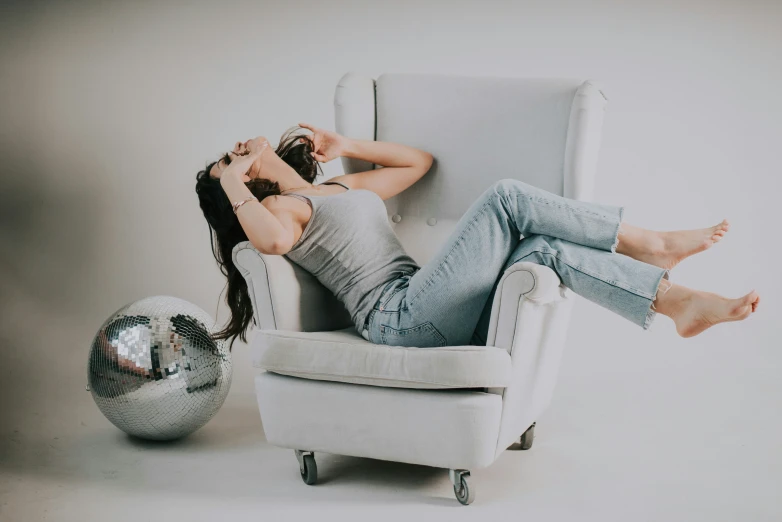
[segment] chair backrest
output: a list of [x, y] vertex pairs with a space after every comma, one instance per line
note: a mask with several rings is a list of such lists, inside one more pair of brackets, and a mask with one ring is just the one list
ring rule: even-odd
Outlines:
[[[352, 138], [403, 143], [429, 152], [436, 158], [430, 171], [414, 185], [386, 202], [392, 226], [409, 254], [421, 265], [435, 254], [474, 199], [495, 181], [505, 178], [515, 178], [558, 194], [587, 201], [591, 196], [606, 97], [594, 82], [587, 80], [465, 76], [442, 74], [398, 73], [381, 75], [376, 79], [352, 72], [344, 75], [337, 85], [334, 101], [337, 132]], [[375, 165], [349, 158], [342, 158], [345, 173], [374, 169]]]

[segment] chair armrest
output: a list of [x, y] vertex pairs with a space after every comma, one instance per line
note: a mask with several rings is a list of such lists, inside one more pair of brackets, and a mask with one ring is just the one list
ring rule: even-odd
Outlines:
[[[571, 290], [561, 284], [559, 277], [552, 269], [540, 264], [529, 262], [517, 262], [508, 268], [504, 273], [499, 283], [493, 301], [489, 329], [487, 336], [487, 345], [506, 348], [510, 353], [518, 326], [518, 316], [522, 305], [525, 301], [535, 305], [549, 305], [568, 299]], [[537, 328], [546, 328], [541, 323]]]
[[246, 281], [254, 312], [255, 321], [260, 329], [285, 330], [306, 332], [313, 331], [331, 331], [353, 326], [353, 321], [343, 304], [311, 274], [283, 256], [262, 254], [248, 241], [237, 243], [232, 252], [232, 260]]
[[508, 268], [501, 279], [494, 299], [487, 344], [507, 350], [511, 356], [512, 366], [511, 384], [505, 388], [489, 388], [487, 392], [502, 395], [503, 400], [503, 411], [497, 449], [498, 453], [503, 451], [535, 422], [550, 402], [556, 382], [567, 334], [575, 293], [561, 283], [556, 273], [548, 267], [530, 262], [519, 262]]

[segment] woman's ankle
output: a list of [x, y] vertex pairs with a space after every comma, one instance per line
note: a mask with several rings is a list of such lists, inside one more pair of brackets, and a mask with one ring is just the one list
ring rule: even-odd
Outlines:
[[669, 317], [673, 319], [679, 314], [688, 301], [690, 301], [696, 291], [674, 283], [664, 278], [660, 281], [655, 298], [652, 303], [652, 307], [656, 312]]
[[636, 259], [641, 256], [646, 256], [658, 253], [664, 248], [664, 242], [662, 237], [659, 232], [646, 229], [623, 222], [619, 225], [618, 238], [618, 243], [616, 252]]

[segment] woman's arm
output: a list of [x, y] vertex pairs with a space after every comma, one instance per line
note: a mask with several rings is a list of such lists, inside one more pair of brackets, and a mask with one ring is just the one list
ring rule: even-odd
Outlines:
[[330, 181], [338, 181], [354, 189], [365, 189], [375, 192], [384, 200], [394, 196], [413, 184], [429, 171], [434, 160], [432, 155], [425, 151], [397, 143], [349, 138], [332, 131], [325, 130], [302, 122], [298, 125], [311, 130], [314, 135], [306, 137], [313, 142], [313, 157], [320, 162], [327, 162], [337, 157], [346, 157], [360, 159], [382, 167], [359, 173], [347, 174], [330, 178]]
[[390, 142], [379, 142], [366, 140], [348, 139], [340, 155], [359, 159], [383, 166], [372, 170], [334, 177], [329, 180], [342, 182], [353, 188], [370, 190], [379, 195], [385, 201], [410, 187], [425, 175], [430, 169], [433, 162], [433, 156], [427, 152], [401, 144]]
[[427, 152], [405, 145], [393, 142], [387, 142], [346, 138], [341, 152], [341, 156], [359, 159], [386, 167], [422, 167], [424, 173], [428, 171], [433, 161], [433, 156]]
[[[236, 215], [242, 228], [250, 241], [257, 250], [265, 254], [276, 255], [289, 251], [292, 243], [293, 232], [284, 226], [264, 205], [259, 202], [250, 200], [238, 208]], [[242, 178], [257, 155], [249, 155], [234, 160], [222, 174], [220, 178], [221, 186], [232, 204], [253, 196], [252, 192], [247, 187]]]
[[305, 137], [312, 141], [313, 150], [312, 155], [320, 162], [327, 162], [338, 157], [347, 157], [359, 159], [386, 167], [424, 167], [427, 171], [433, 160], [431, 154], [412, 147], [392, 142], [387, 142], [349, 138], [332, 131], [320, 128], [300, 121], [299, 126], [310, 130], [314, 134]]

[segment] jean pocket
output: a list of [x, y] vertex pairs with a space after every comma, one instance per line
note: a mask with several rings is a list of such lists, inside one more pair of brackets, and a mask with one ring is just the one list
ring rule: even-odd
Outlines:
[[428, 321], [410, 328], [398, 329], [385, 325], [380, 326], [380, 331], [381, 343], [393, 346], [422, 347], [439, 347], [444, 346], [448, 343], [446, 339], [431, 322]]

